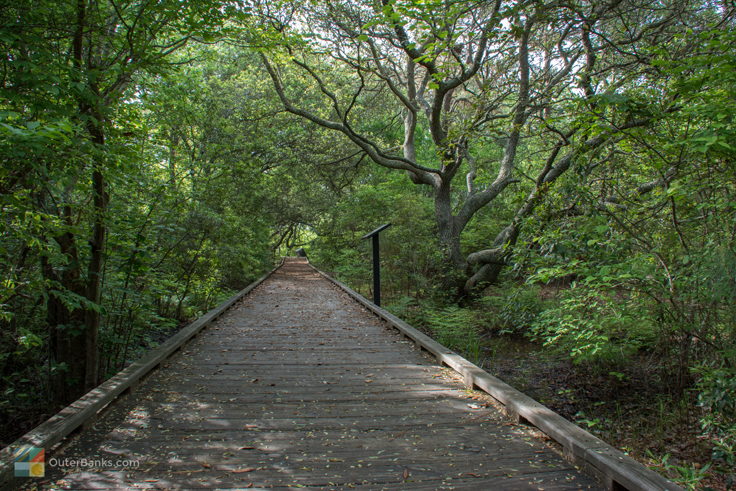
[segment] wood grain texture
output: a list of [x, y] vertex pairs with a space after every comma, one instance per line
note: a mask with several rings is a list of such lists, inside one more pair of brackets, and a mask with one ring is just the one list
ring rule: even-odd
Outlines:
[[0, 451], [0, 489], [14, 489], [21, 481], [14, 478], [14, 463], [13, 454], [16, 448], [27, 446], [49, 449], [63, 440], [70, 434], [93, 421], [101, 411], [123, 394], [134, 387], [145, 377], [202, 330], [254, 289], [276, 270], [274, 269], [225, 301], [195, 321], [186, 326], [162, 344], [71, 404], [5, 448]]
[[[92, 425], [50, 456], [58, 461], [97, 460], [96, 466], [47, 466], [47, 484], [74, 489], [168, 489], [301, 487], [335, 489], [362, 486], [372, 489], [600, 489], [600, 484], [565, 461], [560, 454], [530, 432], [526, 426], [511, 423], [485, 394], [467, 389], [454, 371], [437, 365], [435, 359], [393, 330], [309, 267], [304, 261], [291, 260], [155, 371], [131, 394], [118, 400]], [[137, 466], [115, 465], [121, 460], [136, 460]]]
[[681, 487], [648, 468], [536, 401], [443, 346], [390, 313], [372, 303], [342, 283], [315, 269], [317, 273], [338, 287], [393, 328], [435, 357], [439, 363], [448, 366], [457, 372], [468, 387], [480, 389], [502, 405], [504, 412], [518, 422], [523, 422], [534, 426], [563, 447], [565, 456], [571, 461], [582, 466], [601, 480], [606, 489], [637, 491], [683, 491]]

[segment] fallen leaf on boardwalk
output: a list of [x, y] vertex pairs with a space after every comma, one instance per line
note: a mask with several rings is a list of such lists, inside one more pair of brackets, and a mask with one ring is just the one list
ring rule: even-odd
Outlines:
[[242, 468], [244, 469], [240, 469], [232, 470], [231, 473], [248, 473], [256, 470], [256, 468]]
[[410, 474], [409, 469], [405, 468], [403, 472], [403, 479], [406, 480], [410, 477]]
[[258, 427], [257, 425], [253, 424], [247, 424], [242, 428], [249, 430], [253, 429], [257, 429]]
[[467, 476], [475, 478], [479, 478], [483, 476], [480, 475], [475, 473], [468, 472], [461, 475], [462, 476]]
[[258, 447], [252, 446], [242, 446], [244, 447], [240, 447], [239, 450], [250, 450], [255, 449]]
[[211, 464], [207, 463], [201, 463], [202, 467], [209, 468], [211, 468]]

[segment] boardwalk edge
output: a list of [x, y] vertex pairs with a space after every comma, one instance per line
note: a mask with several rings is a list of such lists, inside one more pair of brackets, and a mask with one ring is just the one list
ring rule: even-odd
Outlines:
[[534, 426], [562, 446], [565, 457], [598, 477], [608, 490], [650, 491], [654, 490], [683, 491], [681, 487], [629, 457], [620, 451], [526, 395], [419, 331], [389, 312], [376, 305], [341, 282], [310, 265], [313, 269], [402, 334], [436, 357], [438, 362], [451, 368], [461, 375], [468, 386], [484, 391], [504, 406], [506, 413], [516, 421]]
[[194, 337], [205, 327], [210, 324], [269, 277], [284, 264], [283, 258], [279, 265], [196, 320], [181, 329], [162, 344], [148, 353], [53, 416], [0, 451], [0, 489], [13, 489], [15, 482], [13, 453], [16, 448], [24, 446], [43, 448], [48, 452], [52, 447], [63, 440], [76, 430], [94, 420], [97, 414], [135, 385]]

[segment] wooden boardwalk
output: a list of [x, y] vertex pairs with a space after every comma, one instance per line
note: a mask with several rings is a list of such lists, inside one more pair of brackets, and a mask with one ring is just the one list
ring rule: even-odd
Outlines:
[[[332, 489], [363, 487], [370, 489], [596, 489], [601, 485], [570, 465], [526, 428], [510, 423], [481, 392], [467, 391], [459, 378], [395, 332], [303, 262], [291, 260], [156, 370], [131, 394], [115, 403], [99, 420], [49, 456], [57, 466], [46, 465], [50, 483], [74, 489], [162, 489], [302, 487]], [[67, 468], [57, 467], [66, 459]]]

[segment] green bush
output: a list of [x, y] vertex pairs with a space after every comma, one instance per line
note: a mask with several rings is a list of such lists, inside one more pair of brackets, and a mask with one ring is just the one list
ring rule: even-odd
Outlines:
[[482, 357], [481, 324], [477, 310], [459, 307], [455, 305], [439, 306], [430, 301], [420, 301], [407, 297], [403, 297], [390, 305], [388, 309], [396, 315], [410, 323], [427, 331], [433, 339], [452, 350], [460, 352], [472, 361], [479, 363]]
[[509, 283], [501, 285], [493, 291], [491, 295], [480, 299], [478, 305], [483, 317], [484, 325], [492, 329], [501, 335], [508, 334], [529, 334], [531, 327], [539, 315], [550, 305], [550, 301], [542, 299], [540, 292], [541, 288], [537, 285]]
[[593, 288], [589, 285], [575, 285], [563, 292], [557, 305], [546, 310], [538, 316], [532, 325], [533, 337], [548, 347], [568, 353], [574, 362], [596, 361], [607, 362], [619, 362], [625, 360], [645, 346], [650, 345], [654, 331], [651, 320], [645, 310], [638, 307], [632, 300], [618, 299], [615, 294], [605, 290]]
[[480, 330], [475, 312], [470, 309], [456, 306], [449, 306], [433, 309], [426, 309], [425, 314], [426, 323], [435, 339], [448, 348], [468, 354], [473, 358], [478, 358], [480, 349]]
[[708, 437], [713, 445], [712, 454], [713, 461], [726, 467], [732, 469], [736, 466], [736, 369], [732, 366], [724, 366], [716, 368], [703, 366], [695, 370], [701, 377], [696, 387], [698, 394], [698, 404], [703, 411], [700, 421], [704, 436]]

